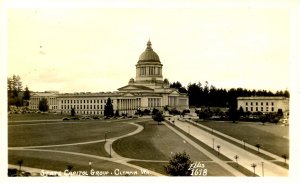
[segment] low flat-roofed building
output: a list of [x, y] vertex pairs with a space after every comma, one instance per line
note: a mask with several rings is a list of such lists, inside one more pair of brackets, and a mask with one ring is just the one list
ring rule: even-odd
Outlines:
[[277, 113], [280, 108], [284, 114], [287, 114], [289, 110], [289, 98], [278, 96], [269, 96], [271, 97], [265, 96], [253, 96], [251, 97], [238, 97], [237, 100], [237, 104], [238, 110], [242, 107], [245, 112], [249, 111], [250, 112], [254, 112], [271, 113]]

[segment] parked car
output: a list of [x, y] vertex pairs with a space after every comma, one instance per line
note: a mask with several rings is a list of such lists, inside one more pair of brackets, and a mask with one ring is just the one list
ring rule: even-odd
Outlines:
[[66, 118], [61, 119], [65, 121], [66, 120], [71, 120], [69, 118], [65, 117]]

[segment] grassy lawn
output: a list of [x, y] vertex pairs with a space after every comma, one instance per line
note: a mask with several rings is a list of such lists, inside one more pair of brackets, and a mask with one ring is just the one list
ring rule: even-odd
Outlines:
[[[205, 164], [205, 169], [207, 169], [207, 176], [233, 176], [231, 173], [216, 163], [212, 162], [203, 162], [204, 166]], [[129, 163], [146, 168], [153, 171], [157, 172], [161, 174], [166, 175], [165, 171], [163, 166], [169, 164], [166, 162], [152, 162], [134, 161], [130, 161]]]
[[[247, 176], [254, 176], [253, 172], [251, 171], [250, 171], [242, 166], [239, 165], [238, 166], [236, 162], [228, 162], [227, 164], [231, 166], [242, 173]], [[256, 173], [255, 176], [258, 176]]]
[[215, 122], [209, 121], [211, 122], [198, 122], [201, 124], [214, 129], [237, 139], [244, 140], [245, 142], [255, 146], [256, 144], [260, 144], [262, 149], [273, 153], [279, 156], [285, 154], [289, 154], [289, 141], [286, 137], [288, 136], [289, 132], [288, 127], [284, 126], [277, 125], [271, 124], [263, 125], [252, 123], [237, 123], [237, 124], [230, 122]]
[[101, 142], [97, 143], [86, 144], [78, 145], [67, 146], [55, 147], [44, 147], [40, 149], [47, 149], [63, 151], [72, 152], [77, 152], [81, 153], [88, 154], [105, 157], [109, 157], [109, 155], [105, 150], [104, 146], [105, 142]]
[[289, 164], [287, 164], [282, 161], [272, 161], [272, 163], [276, 164], [284, 168], [289, 169]]
[[89, 163], [91, 160], [93, 169], [99, 171], [108, 171], [112, 173], [108, 175], [113, 177], [115, 169], [119, 169], [123, 171], [136, 171], [140, 174], [140, 171], [130, 167], [120, 164], [104, 160], [89, 158], [81, 156], [65, 154], [49, 152], [22, 151], [14, 151], [10, 150], [8, 154], [8, 160], [9, 164], [19, 165], [17, 163], [18, 160], [23, 160], [22, 166], [26, 166], [30, 167], [50, 170], [59, 171], [65, 171], [68, 165], [72, 165], [74, 168], [71, 170], [76, 171], [89, 171], [90, 167], [89, 168]]
[[219, 155], [218, 152], [211, 147], [204, 143], [199, 140], [185, 131], [176, 126], [175, 126], [168, 122], [171, 126], [177, 130], [192, 140], [203, 148], [207, 150], [209, 152], [214, 155], [218, 158], [224, 161], [230, 161], [232, 160], [228, 158], [221, 153]]
[[28, 113], [24, 114], [9, 114], [8, 116], [8, 120], [11, 121], [28, 120], [35, 120], [52, 119], [62, 119], [64, 117], [70, 117], [70, 115], [63, 114], [47, 113]]
[[157, 123], [152, 120], [147, 121], [149, 122], [144, 122], [138, 123], [144, 126], [144, 130], [138, 134], [128, 137], [123, 138], [118, 140], [113, 143], [113, 148], [116, 152], [122, 156], [130, 158], [149, 160], [168, 160], [173, 153], [186, 151], [186, 153], [190, 155], [191, 159], [197, 161], [211, 161], [208, 157], [189, 144], [185, 141], [179, 136], [163, 124], [157, 125]]
[[78, 123], [74, 124], [70, 123], [48, 124], [32, 125], [8, 126], [8, 147], [29, 146], [48, 145], [61, 144], [81, 142], [97, 140], [105, 139], [104, 138], [106, 130], [111, 132], [107, 133], [107, 138], [109, 138], [124, 135], [133, 131], [138, 128], [135, 126], [130, 124], [118, 123], [108, 123], [100, 121], [96, 123]]

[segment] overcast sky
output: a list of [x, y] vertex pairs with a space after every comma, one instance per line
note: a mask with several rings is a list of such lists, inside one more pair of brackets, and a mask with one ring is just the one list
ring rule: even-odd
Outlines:
[[149, 8], [121, 6], [115, 7], [97, 6], [93, 8], [89, 7], [62, 8], [54, 7], [50, 8], [35, 6], [23, 8], [9, 8], [8, 13], [8, 75], [20, 75], [24, 85], [28, 86], [30, 90], [36, 91], [55, 90], [62, 92], [73, 92], [88, 91], [92, 92], [105, 91], [114, 91], [127, 84], [130, 78], [135, 78], [135, 66], [141, 53], [145, 50], [147, 41], [150, 37], [154, 51], [158, 54], [163, 65], [163, 76], [171, 82], [180, 81], [185, 87], [190, 82], [208, 82], [219, 88], [243, 87], [248, 89], [285, 90], [289, 85], [290, 23], [290, 11], [284, 7], [219, 7], [210, 6], [206, 7], [191, 7], [156, 7]]

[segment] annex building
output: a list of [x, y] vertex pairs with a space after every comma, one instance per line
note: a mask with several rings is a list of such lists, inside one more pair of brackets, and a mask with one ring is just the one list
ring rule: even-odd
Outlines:
[[104, 113], [104, 107], [109, 97], [112, 101], [114, 111], [119, 110], [119, 114], [125, 114], [132, 115], [138, 110], [143, 110], [147, 109], [152, 110], [153, 108], [160, 109], [166, 106], [170, 108], [175, 108], [181, 110], [190, 108], [189, 107], [188, 95], [180, 93], [175, 89], [170, 87], [169, 81], [163, 78], [163, 66], [157, 53], [152, 49], [152, 45], [149, 39], [145, 50], [140, 56], [136, 65], [136, 74], [135, 79], [131, 78], [126, 86], [121, 87], [115, 92], [106, 92], [92, 93], [88, 92], [82, 93], [67, 93], [61, 94], [54, 92], [42, 92], [32, 94], [29, 104], [29, 109], [38, 109], [39, 101], [43, 98], [47, 98], [49, 110], [64, 113], [70, 113], [73, 107], [75, 110], [76, 114], [103, 115]]
[[238, 97], [237, 100], [238, 105], [237, 103], [238, 110], [241, 106], [245, 112], [250, 111], [248, 112], [253, 112], [272, 113], [276, 113], [281, 109], [284, 114], [287, 114], [289, 110], [289, 99], [285, 97], [274, 96], [270, 97], [264, 96], [254, 96], [250, 97]]

